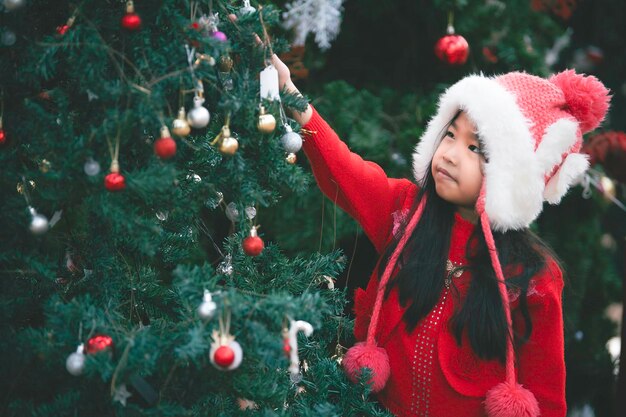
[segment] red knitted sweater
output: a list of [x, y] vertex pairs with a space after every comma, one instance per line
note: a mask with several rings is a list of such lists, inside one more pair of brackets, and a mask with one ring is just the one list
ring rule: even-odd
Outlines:
[[[413, 331], [408, 332], [402, 319], [405, 308], [400, 305], [396, 286], [383, 304], [376, 338], [378, 345], [384, 347], [389, 355], [391, 375], [384, 389], [378, 395], [379, 401], [397, 416], [484, 416], [484, 402], [486, 392], [505, 378], [504, 365], [496, 360], [485, 361], [477, 357], [469, 345], [466, 333], [459, 347], [448, 325], [456, 305], [463, 301], [471, 280], [470, 272], [453, 278], [453, 284], [444, 288], [438, 303]], [[402, 216], [406, 216], [418, 191], [417, 186], [408, 180], [388, 178], [378, 165], [364, 160], [350, 151], [314, 108], [312, 118], [304, 128], [313, 132], [305, 141], [304, 150], [309, 159], [318, 184], [323, 192], [358, 221], [380, 255], [395, 232]], [[534, 393], [539, 403], [542, 417], [564, 417], [566, 413], [564, 347], [561, 294], [563, 286], [562, 273], [554, 262], [549, 262], [544, 271], [531, 279], [527, 299], [533, 327], [530, 340], [517, 350], [517, 381]], [[374, 270], [366, 290], [358, 289], [355, 295], [355, 338], [360, 341], [365, 340], [376, 292], [378, 271]], [[475, 226], [456, 214], [452, 232], [449, 259], [455, 264], [466, 264], [465, 247]], [[509, 293], [515, 330], [523, 334], [523, 320], [519, 312], [517, 294]]]

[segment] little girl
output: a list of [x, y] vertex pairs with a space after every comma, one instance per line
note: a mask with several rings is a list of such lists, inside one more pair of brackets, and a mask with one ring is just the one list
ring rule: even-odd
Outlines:
[[[495, 77], [472, 75], [460, 80], [441, 95], [438, 110], [420, 140], [413, 156], [413, 169], [417, 185], [406, 179], [389, 179], [378, 165], [362, 160], [345, 145], [312, 106], [293, 117], [311, 133], [303, 145], [321, 190], [359, 222], [381, 257], [365, 291], [358, 289], [355, 295], [355, 337], [359, 342], [347, 352], [342, 364], [351, 379], [356, 381], [364, 368], [370, 368], [370, 385], [381, 403], [397, 416], [566, 416], [564, 347], [561, 296], [564, 280], [555, 256], [527, 227], [539, 216], [544, 200], [555, 205], [589, 166], [586, 157], [579, 153], [583, 134], [598, 127], [608, 110], [608, 91], [595, 77], [579, 75], [570, 69], [546, 79], [518, 72]], [[272, 62], [279, 72], [281, 88], [297, 92], [286, 66], [275, 56]]]

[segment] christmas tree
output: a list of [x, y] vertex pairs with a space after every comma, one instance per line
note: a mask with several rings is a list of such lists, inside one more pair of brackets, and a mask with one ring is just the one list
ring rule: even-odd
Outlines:
[[[297, 150], [299, 128], [283, 111], [304, 108], [307, 99], [286, 93], [273, 100], [261, 95], [260, 76], [272, 52], [282, 53], [298, 86], [355, 152], [380, 164], [391, 177], [411, 177], [411, 153], [444, 88], [471, 72], [497, 74], [518, 69], [544, 76], [567, 67], [598, 76], [613, 92], [612, 109], [604, 130], [625, 131], [623, 75], [626, 71], [624, 5], [618, 0], [591, 2], [534, 0], [401, 2], [318, 0], [258, 1], [137, 0], [130, 11], [126, 2], [0, 0], [0, 160], [4, 169], [0, 183], [4, 216], [0, 219], [1, 327], [1, 415], [324, 415], [387, 415], [368, 394], [367, 374], [359, 385], [349, 383], [338, 365], [345, 345], [352, 343], [350, 312], [353, 288], [365, 285], [377, 256], [355, 222], [317, 191], [304, 158]], [[548, 207], [533, 228], [553, 246], [564, 261], [568, 282], [564, 294], [568, 402], [571, 412], [595, 410], [595, 416], [614, 414], [615, 364], [605, 346], [618, 330], [604, 312], [609, 304], [623, 299], [625, 216], [615, 201], [625, 200], [619, 174], [606, 163], [606, 148], [601, 146], [587, 189], [574, 188], [559, 207]]]
[[346, 292], [333, 284], [346, 262], [340, 251], [286, 257], [277, 242], [266, 239], [264, 219], [285, 193], [303, 194], [311, 182], [308, 174], [294, 161], [301, 142], [298, 126], [285, 116], [285, 108], [303, 109], [306, 98], [278, 93], [267, 59], [288, 46], [285, 40], [269, 38], [268, 32], [279, 23], [280, 10], [270, 5], [253, 7], [247, 2], [198, 1], [66, 2], [6, 0], [0, 22], [4, 31], [0, 62], [3, 134], [0, 156], [4, 170], [1, 185], [5, 213], [1, 221], [2, 309], [2, 415], [265, 415], [385, 415], [373, 401], [365, 400], [369, 386], [349, 384], [340, 369], [341, 341], [351, 334], [351, 321], [343, 314]]

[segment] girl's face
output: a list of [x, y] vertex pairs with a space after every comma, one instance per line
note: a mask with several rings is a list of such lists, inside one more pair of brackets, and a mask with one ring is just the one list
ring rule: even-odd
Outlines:
[[479, 194], [483, 180], [482, 165], [485, 160], [480, 148], [475, 126], [463, 110], [447, 129], [433, 157], [432, 164], [432, 174], [434, 178], [437, 194], [445, 200], [457, 206], [459, 210], [468, 210], [472, 212]]

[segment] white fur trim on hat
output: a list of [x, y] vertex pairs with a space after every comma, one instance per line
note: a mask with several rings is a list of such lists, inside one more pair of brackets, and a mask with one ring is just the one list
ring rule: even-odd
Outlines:
[[463, 110], [476, 126], [479, 139], [483, 145], [483, 150], [488, 161], [484, 166], [485, 182], [485, 210], [490, 220], [490, 225], [494, 230], [503, 231], [528, 227], [542, 210], [545, 181], [544, 171], [537, 161], [534, 151], [535, 145], [530, 131], [531, 123], [522, 113], [513, 94], [495, 80], [481, 75], [471, 75], [461, 80], [449, 88], [440, 98], [438, 112], [430, 122], [415, 150], [413, 157], [413, 167], [416, 180], [421, 183], [448, 124], [459, 109]]

